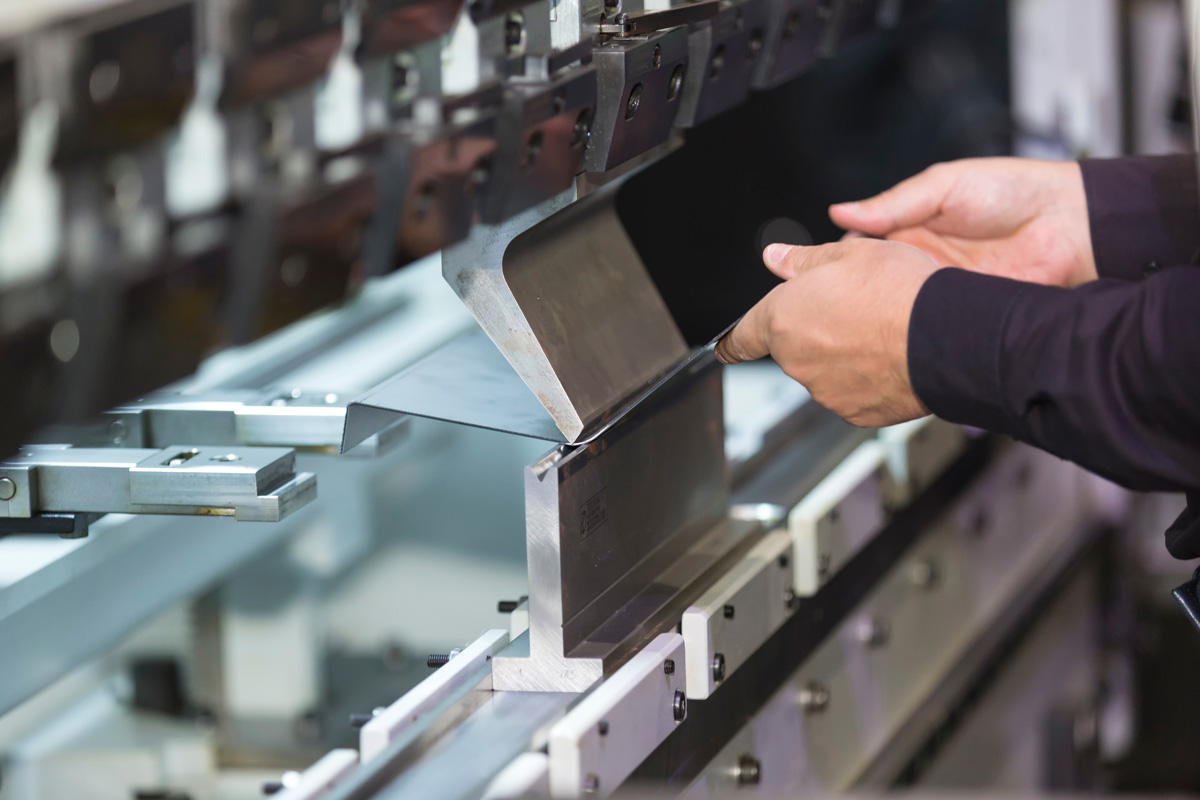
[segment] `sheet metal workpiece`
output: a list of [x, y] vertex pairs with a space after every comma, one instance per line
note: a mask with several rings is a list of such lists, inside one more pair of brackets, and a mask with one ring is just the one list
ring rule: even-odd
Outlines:
[[675, 627], [686, 605], [699, 594], [698, 581], [754, 542], [762, 524], [729, 518], [725, 459], [721, 371], [711, 357], [668, 384], [630, 417], [586, 446], [557, 448], [525, 472], [529, 600], [528, 655], [514, 653], [492, 660], [495, 689], [530, 691], [582, 691], [613, 670], [655, 635]]
[[687, 356], [687, 346], [622, 225], [614, 207], [615, 191], [599, 191], [577, 201], [573, 189], [496, 227], [476, 226], [467, 242], [443, 252], [443, 276], [541, 404], [545, 407], [568, 442], [578, 441], [586, 429], [605, 418], [623, 400], [638, 393]]

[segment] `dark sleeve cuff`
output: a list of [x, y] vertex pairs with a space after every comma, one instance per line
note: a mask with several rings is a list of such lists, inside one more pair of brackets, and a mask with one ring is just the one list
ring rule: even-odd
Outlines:
[[949, 421], [1014, 435], [1017, 427], [1004, 409], [1000, 358], [1005, 323], [1012, 306], [1019, 298], [1038, 287], [1027, 283], [947, 267], [936, 272], [926, 281], [918, 294], [910, 319], [908, 339], [908, 364], [911, 383], [917, 396], [932, 413]]
[[1139, 280], [1162, 266], [1192, 263], [1200, 244], [1200, 193], [1197, 186], [1197, 169], [1195, 156], [1184, 155], [1088, 160], [1080, 160], [1087, 203], [1093, 252], [1100, 277]]

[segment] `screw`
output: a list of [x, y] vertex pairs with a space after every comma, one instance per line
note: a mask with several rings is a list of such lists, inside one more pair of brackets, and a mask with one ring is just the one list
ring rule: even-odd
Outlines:
[[519, 601], [507, 600], [502, 600], [498, 602], [498, 613], [512, 613], [519, 607]]
[[745, 754], [740, 757], [736, 769], [736, 778], [737, 784], [742, 786], [753, 785], [758, 785], [761, 780], [761, 762], [753, 756], [749, 754]]
[[763, 35], [761, 31], [756, 30], [752, 35], [748, 45], [748, 60], [752, 62], [756, 60], [762, 49], [763, 43]]
[[864, 621], [858, 628], [857, 635], [860, 642], [870, 647], [876, 648], [884, 646], [890, 638], [890, 628], [886, 622], [876, 619]]
[[726, 671], [726, 666], [724, 654], [718, 653], [714, 655], [711, 667], [712, 675], [714, 682], [720, 682], [724, 679]]
[[785, 607], [790, 611], [795, 610], [798, 604], [798, 598], [793, 588], [785, 589], [784, 598]]
[[514, 12], [506, 18], [504, 31], [506, 48], [510, 54], [517, 54], [523, 49], [525, 38], [525, 28], [523, 15], [518, 12]]
[[350, 715], [349, 720], [351, 727], [360, 728], [364, 726], [374, 718], [385, 712], [385, 707], [376, 707], [368, 714], [355, 713]]
[[627, 100], [625, 115], [625, 120], [632, 120], [637, 112], [639, 106], [642, 89], [642, 85], [639, 81], [631, 90]]
[[590, 125], [590, 109], [584, 109], [579, 113], [573, 130], [571, 144], [574, 147], [582, 143], [588, 136]]
[[261, 787], [262, 794], [268, 796], [276, 794], [282, 791], [284, 787], [281, 781], [270, 781], [263, 783], [262, 788]]
[[668, 88], [667, 100], [672, 101], [676, 100], [680, 94], [684, 77], [684, 65], [679, 65], [674, 70], [671, 77]]
[[785, 553], [778, 556], [778, 564], [780, 568], [785, 569], [789, 568], [790, 562], [789, 554]]
[[598, 732], [600, 736], [607, 736], [609, 729], [609, 723], [605, 720], [601, 720], [598, 725]]
[[109, 425], [107, 430], [110, 439], [113, 444], [121, 444], [125, 439], [128, 434], [127, 425], [121, 420], [114, 420]]
[[656, 44], [653, 49], [652, 60], [653, 67], [657, 69], [661, 66], [662, 54], [660, 45]]
[[785, 19], [782, 37], [786, 40], [792, 39], [798, 31], [800, 22], [798, 14], [792, 11]]
[[0, 501], [11, 501], [17, 494], [17, 486], [11, 478], [5, 477], [0, 477]]
[[709, 80], [715, 80], [718, 76], [725, 62], [726, 51], [724, 45], [719, 45], [713, 55], [711, 61], [709, 75]]
[[432, 669], [436, 669], [446, 665], [450, 660], [451, 656], [448, 654], [430, 654], [427, 658], [427, 666]]
[[599, 777], [594, 774], [588, 774], [585, 778], [583, 788], [585, 794], [594, 794], [598, 793], [600, 785]]
[[686, 718], [687, 712], [687, 699], [685, 693], [680, 690], [676, 690], [674, 694], [673, 703], [673, 715], [676, 722], [681, 722]]
[[666, 659], [663, 664], [664, 672], [665, 674], [670, 675], [675, 672], [675, 661], [672, 659]]
[[937, 566], [932, 560], [922, 560], [913, 564], [910, 573], [910, 580], [916, 587], [927, 589], [931, 588], [937, 584], [940, 577]]
[[797, 696], [798, 703], [807, 713], [817, 713], [825, 710], [829, 704], [830, 694], [827, 688], [818, 682], [810, 682], [805, 688], [801, 689]]
[[730, 604], [726, 604], [723, 608], [723, 615], [725, 619], [733, 619], [735, 615], [735, 607]]
[[822, 553], [818, 555], [818, 574], [821, 579], [827, 577], [831, 567], [832, 559], [831, 555], [828, 553]]

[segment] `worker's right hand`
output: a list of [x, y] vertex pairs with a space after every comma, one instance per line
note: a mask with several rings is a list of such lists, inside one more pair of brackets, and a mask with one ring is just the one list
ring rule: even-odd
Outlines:
[[923, 250], [942, 266], [955, 266], [974, 271], [1049, 285], [1075, 286], [1097, 278], [1081, 169], [1077, 163], [1010, 158], [965, 159], [936, 165], [868, 200], [831, 206], [830, 219], [848, 231], [905, 243]]

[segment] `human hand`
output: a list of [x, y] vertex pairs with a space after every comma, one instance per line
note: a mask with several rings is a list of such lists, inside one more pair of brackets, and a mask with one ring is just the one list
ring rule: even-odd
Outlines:
[[905, 243], [923, 250], [942, 266], [955, 266], [974, 271], [1036, 283], [1071, 287], [1098, 278], [1091, 244], [1090, 229], [1081, 170], [1077, 163], [1011, 158], [989, 158], [954, 161], [935, 165], [875, 197], [859, 202], [831, 206], [830, 219], [846, 230]]
[[857, 426], [878, 427], [918, 418], [928, 413], [914, 392], [908, 375], [907, 350], [909, 320], [919, 289], [938, 266], [925, 254], [906, 244], [868, 239], [858, 239], [816, 247], [795, 247], [775, 243], [764, 250], [764, 264], [786, 282], [769, 292], [717, 345], [717, 358], [728, 365], [771, 355], [787, 374], [805, 386], [816, 401]]

